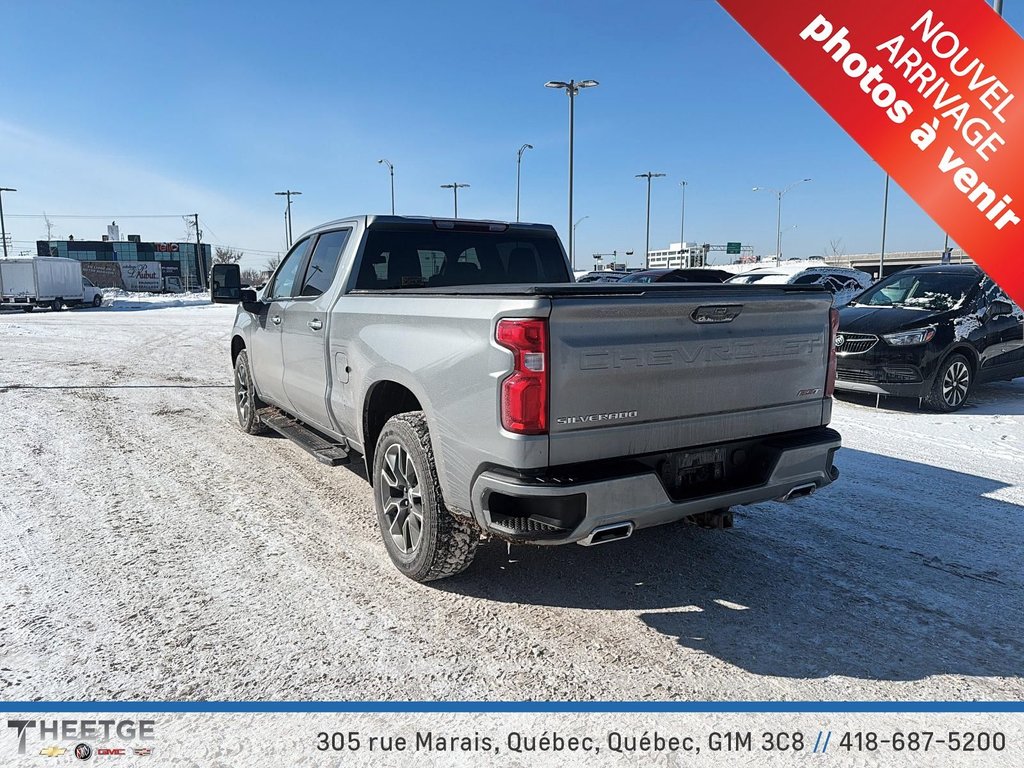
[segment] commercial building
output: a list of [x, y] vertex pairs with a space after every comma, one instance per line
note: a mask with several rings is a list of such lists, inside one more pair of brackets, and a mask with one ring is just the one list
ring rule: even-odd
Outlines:
[[42, 256], [55, 256], [75, 259], [82, 262], [84, 275], [99, 287], [114, 287], [126, 290], [156, 291], [169, 290], [205, 290], [212, 260], [211, 245], [202, 244], [197, 256], [197, 245], [193, 242], [142, 242], [140, 236], [130, 235], [124, 242], [105, 236], [100, 240], [79, 240], [72, 238], [65, 240], [37, 241], [37, 255]]

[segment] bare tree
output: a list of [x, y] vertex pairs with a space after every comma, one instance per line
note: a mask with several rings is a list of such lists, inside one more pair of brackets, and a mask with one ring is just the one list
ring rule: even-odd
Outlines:
[[834, 258], [841, 257], [846, 255], [846, 250], [842, 243], [842, 238], [835, 239], [830, 239], [828, 246], [823, 251], [822, 256], [826, 258]]
[[258, 285], [264, 281], [264, 273], [258, 270], [252, 268], [241, 271], [241, 280], [243, 284], [252, 285]]
[[276, 255], [268, 258], [264, 265], [264, 271], [271, 273], [275, 271], [280, 264], [282, 259], [280, 255]]
[[213, 262], [216, 264], [237, 264], [243, 256], [244, 252], [227, 247], [218, 246], [215, 249]]

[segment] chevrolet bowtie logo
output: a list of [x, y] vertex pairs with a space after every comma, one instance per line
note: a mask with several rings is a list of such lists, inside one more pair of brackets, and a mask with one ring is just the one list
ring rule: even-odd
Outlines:
[[42, 756], [53, 757], [59, 757], [64, 755], [67, 751], [67, 749], [53, 746], [53, 747], [42, 748], [39, 754]]

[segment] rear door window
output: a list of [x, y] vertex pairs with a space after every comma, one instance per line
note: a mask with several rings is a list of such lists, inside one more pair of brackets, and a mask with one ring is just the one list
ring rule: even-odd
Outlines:
[[352, 231], [347, 229], [321, 234], [317, 241], [303, 280], [301, 289], [297, 295], [304, 297], [315, 297], [325, 293], [333, 281], [341, 255]]

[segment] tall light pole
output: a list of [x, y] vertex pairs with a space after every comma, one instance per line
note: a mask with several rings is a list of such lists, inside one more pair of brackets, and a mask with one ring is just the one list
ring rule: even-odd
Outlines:
[[885, 247], [887, 224], [887, 212], [890, 176], [887, 172], [885, 179], [883, 204], [883, 211], [881, 245], [879, 264], [879, 270], [878, 279], [881, 280], [884, 276], [883, 271], [884, 267]]
[[287, 246], [290, 250], [292, 243], [292, 230], [291, 201], [292, 196], [297, 196], [302, 194], [301, 192], [289, 190], [281, 192], [275, 192], [275, 195], [282, 196], [286, 196], [287, 200], [286, 211], [286, 234]]
[[520, 189], [521, 167], [521, 161], [524, 151], [528, 149], [534, 149], [531, 144], [526, 143], [521, 146], [517, 153], [517, 169], [516, 192], [516, 222], [520, 222]]
[[997, 14], [1001, 16], [1003, 15], [1003, 0], [993, 0], [993, 7]]
[[440, 188], [449, 189], [453, 189], [454, 199], [454, 218], [458, 219], [458, 188], [468, 188], [470, 184], [462, 184], [454, 181], [453, 183], [449, 184], [440, 185]]
[[575, 241], [575, 231], [581, 222], [589, 218], [589, 215], [585, 215], [577, 220], [573, 225], [572, 230], [572, 240]]
[[764, 187], [753, 187], [753, 191], [766, 191], [774, 193], [777, 197], [778, 204], [777, 213], [777, 235], [776, 266], [780, 263], [782, 255], [782, 248], [781, 244], [782, 236], [781, 220], [782, 198], [793, 188], [799, 184], [812, 181], [812, 178], [805, 178], [794, 182], [781, 190]]
[[394, 167], [392, 163], [386, 159], [380, 159], [377, 164], [386, 164], [389, 170], [390, 175], [391, 195], [391, 212], [393, 216], [395, 213], [395, 204], [394, 181]]
[[4, 260], [8, 258], [8, 249], [6, 232], [3, 218], [2, 197], [2, 192], [16, 192], [17, 190], [13, 188], [0, 187], [0, 239], [3, 243]]
[[647, 202], [646, 225], [645, 256], [644, 262], [645, 268], [648, 264], [650, 250], [649, 245], [650, 213], [651, 187], [651, 180], [656, 177], [663, 177], [667, 174], [661, 173], [655, 173], [650, 171], [640, 174], [636, 174], [636, 178], [647, 178]]
[[574, 245], [572, 232], [573, 218], [574, 138], [574, 99], [581, 89], [599, 86], [598, 82], [594, 80], [586, 80], [580, 81], [570, 80], [569, 82], [559, 81], [547, 81], [544, 87], [564, 89], [569, 97], [569, 172], [568, 201], [569, 251], [571, 266], [575, 270], [574, 251]]
[[[684, 227], [685, 223], [685, 192], [688, 182], [684, 180], [680, 181], [680, 185], [682, 192], [682, 194], [680, 228], [680, 243], [681, 253], [685, 242], [684, 235], [685, 231]], [[687, 256], [687, 262], [685, 266], [688, 268], [692, 266], [689, 262], [689, 256]]]

